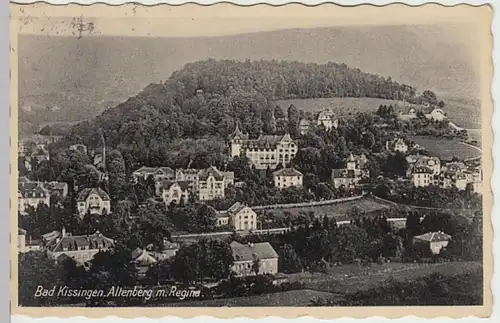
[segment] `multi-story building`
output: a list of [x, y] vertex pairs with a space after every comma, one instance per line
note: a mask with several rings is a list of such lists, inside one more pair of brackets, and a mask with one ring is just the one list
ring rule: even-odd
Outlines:
[[391, 143], [388, 140], [386, 144], [387, 147], [385, 148], [398, 152], [405, 153], [407, 152], [409, 147], [408, 146], [404, 141], [403, 139], [399, 138], [397, 139]]
[[298, 150], [297, 145], [288, 133], [284, 135], [261, 135], [256, 139], [249, 139], [249, 136], [240, 131], [238, 125], [230, 138], [230, 156], [235, 157], [246, 156], [255, 167], [257, 169], [266, 169], [268, 168], [275, 169], [280, 163], [285, 167], [293, 160]]
[[141, 178], [144, 180], [148, 179], [151, 175], [155, 182], [159, 181], [168, 180], [174, 180], [176, 174], [174, 170], [169, 167], [149, 167], [143, 166], [132, 173], [132, 176], [136, 182]]
[[74, 236], [69, 233], [66, 233], [65, 229], [63, 228], [61, 236], [56, 238], [47, 248], [47, 254], [49, 258], [58, 262], [62, 259], [71, 258], [77, 263], [83, 265], [92, 259], [94, 255], [101, 251], [106, 251], [114, 247], [114, 240], [106, 237], [98, 231], [90, 235], [78, 235]]
[[338, 119], [336, 119], [334, 114], [332, 111], [328, 110], [323, 110], [318, 114], [317, 123], [318, 126], [322, 126], [327, 130], [329, 131], [333, 128], [337, 128], [338, 126]]
[[270, 243], [266, 242], [262, 243], [255, 243], [243, 244], [233, 241], [230, 245], [233, 257], [233, 262], [232, 271], [238, 276], [248, 276], [268, 274], [274, 274], [278, 273], [278, 262], [279, 256], [273, 248]]
[[432, 254], [439, 254], [442, 250], [444, 248], [448, 245], [450, 240], [451, 240], [451, 236], [443, 232], [439, 231], [437, 232], [430, 232], [414, 237], [413, 240], [414, 244], [418, 245], [422, 245], [429, 249]]
[[273, 173], [274, 186], [280, 189], [291, 187], [303, 187], [303, 174], [294, 168], [283, 168]]
[[101, 215], [106, 215], [111, 213], [111, 201], [109, 196], [103, 189], [99, 188], [84, 188], [78, 195], [76, 200], [77, 202], [77, 207], [79, 215], [82, 217], [87, 213]]
[[426, 187], [434, 183], [434, 175], [432, 170], [428, 167], [422, 166], [417, 166], [419, 167], [414, 167], [412, 173], [412, 177], [413, 185], [416, 187]]
[[40, 203], [50, 206], [50, 193], [41, 183], [37, 182], [22, 182], [18, 184], [18, 211], [22, 214], [26, 214], [28, 207], [32, 207], [36, 209]]
[[212, 166], [204, 170], [201, 170], [198, 174], [197, 189], [199, 201], [203, 201], [212, 200], [225, 197], [225, 191], [226, 185], [225, 176], [216, 168]]
[[182, 202], [187, 203], [189, 199], [190, 192], [189, 190], [190, 186], [190, 182], [186, 181], [163, 181], [157, 183], [161, 183], [162, 190], [160, 194], [164, 202], [167, 206], [173, 203], [178, 204]]
[[338, 188], [342, 187], [351, 189], [356, 187], [359, 181], [366, 178], [370, 176], [369, 172], [366, 166], [368, 162], [366, 155], [362, 154], [358, 156], [351, 153], [346, 160], [346, 168], [340, 169], [332, 169], [332, 180], [334, 188]]
[[407, 177], [411, 177], [414, 168], [425, 167], [431, 169], [434, 175], [439, 175], [441, 172], [441, 163], [438, 157], [432, 157], [420, 155], [410, 155], [406, 157], [407, 164], [408, 162], [409, 167], [407, 171]]
[[235, 231], [250, 230], [257, 230], [257, 214], [249, 207], [239, 202], [235, 202], [228, 210], [224, 211], [219, 211], [217, 215], [217, 226], [229, 225], [233, 227]]

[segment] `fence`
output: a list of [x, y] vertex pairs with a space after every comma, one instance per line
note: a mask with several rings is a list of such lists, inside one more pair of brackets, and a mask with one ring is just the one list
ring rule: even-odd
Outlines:
[[351, 197], [342, 198], [322, 201], [307, 202], [299, 203], [283, 204], [279, 204], [260, 206], [253, 206], [251, 207], [254, 211], [271, 209], [296, 208], [316, 206], [328, 205], [340, 203], [344, 202], [357, 200], [362, 198], [368, 194], [363, 192], [363, 194]]

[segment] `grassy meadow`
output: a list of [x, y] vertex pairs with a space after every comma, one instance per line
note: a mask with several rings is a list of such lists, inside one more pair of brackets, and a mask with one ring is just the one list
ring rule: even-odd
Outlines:
[[[279, 100], [275, 102], [283, 109], [286, 110], [291, 103], [299, 109], [312, 112], [318, 112], [328, 108], [335, 112], [339, 116], [347, 116], [359, 112], [373, 112], [377, 110], [380, 105], [393, 105], [396, 111], [407, 111], [409, 104], [401, 101], [373, 98], [369, 98], [335, 97], [333, 98], [301, 99]], [[481, 127], [481, 112], [479, 102], [473, 100], [469, 100], [452, 98], [444, 98], [446, 105], [444, 109], [449, 119], [461, 127], [466, 128], [476, 129]]]
[[476, 157], [481, 156], [481, 151], [477, 148], [459, 141], [447, 139], [443, 139], [426, 137], [421, 137], [417, 136], [412, 138], [415, 142], [427, 150], [431, 156], [436, 156], [442, 159], [448, 160], [453, 157], [457, 157], [462, 160]]
[[367, 197], [356, 200], [327, 205], [314, 206], [291, 208], [284, 208], [268, 209], [264, 212], [271, 212], [277, 217], [286, 217], [287, 212], [294, 216], [296, 216], [302, 213], [314, 212], [318, 216], [322, 217], [325, 215], [331, 218], [334, 218], [338, 221], [350, 220], [347, 215], [354, 206], [358, 207], [367, 214], [378, 211], [390, 209], [390, 206]]

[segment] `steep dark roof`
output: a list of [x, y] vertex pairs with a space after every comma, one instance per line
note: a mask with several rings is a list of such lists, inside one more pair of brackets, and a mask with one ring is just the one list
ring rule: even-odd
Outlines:
[[421, 167], [414, 167], [413, 169], [413, 173], [426, 173], [430, 174], [434, 172], [429, 168], [424, 166], [419, 166]]
[[280, 258], [276, 252], [273, 248], [270, 243], [267, 242], [244, 245], [234, 241], [230, 245], [232, 250], [233, 256], [234, 261], [252, 261], [256, 258], [261, 259], [267, 259]]
[[261, 135], [256, 139], [245, 140], [242, 144], [243, 148], [272, 149], [276, 148], [278, 143], [282, 141], [293, 141], [288, 133], [284, 135]]
[[332, 172], [332, 176], [335, 178], [354, 178], [356, 177], [354, 171], [355, 170], [341, 169], [333, 169]]
[[34, 187], [26, 187], [27, 184], [31, 184], [33, 183], [28, 183], [18, 188], [19, 194], [20, 192], [21, 197], [26, 198], [46, 198], [48, 193], [46, 190], [41, 187], [37, 185]]
[[78, 202], [86, 201], [86, 199], [90, 196], [88, 195], [94, 194], [98, 195], [101, 199], [105, 201], [109, 201], [110, 200], [109, 196], [103, 189], [99, 188], [85, 188], [78, 194], [77, 199]]
[[66, 189], [68, 186], [68, 184], [64, 182], [58, 182], [54, 181], [52, 182], [46, 183], [45, 186], [46, 188], [54, 190], [58, 190], [56, 189], [62, 190]]
[[224, 179], [224, 176], [216, 167], [212, 166], [208, 168], [200, 171], [199, 176], [199, 180], [200, 180], [204, 181], [208, 179], [209, 176], [213, 176], [217, 181], [220, 181]]
[[303, 174], [299, 171], [294, 168], [283, 168], [273, 173], [274, 176], [302, 176]]
[[190, 188], [191, 182], [189, 181], [179, 181], [165, 180], [161, 182], [161, 187], [164, 189], [168, 189], [173, 185], [176, 183], [180, 186], [182, 190], [187, 190]]
[[64, 248], [68, 251], [74, 250], [75, 244], [78, 248], [85, 247], [89, 249], [96, 249], [110, 247], [113, 245], [114, 241], [111, 239], [106, 237], [99, 232], [97, 232], [91, 235], [81, 235], [77, 236], [67, 235], [63, 237], [57, 242], [52, 244], [51, 250], [54, 252], [58, 252], [65, 251]]

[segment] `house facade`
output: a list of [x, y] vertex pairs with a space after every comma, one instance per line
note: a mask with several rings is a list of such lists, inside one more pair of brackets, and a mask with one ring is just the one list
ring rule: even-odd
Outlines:
[[303, 135], [309, 132], [311, 128], [311, 121], [307, 119], [304, 118], [299, 121], [299, 132], [302, 136]]
[[288, 133], [284, 135], [261, 135], [256, 139], [249, 139], [249, 136], [240, 131], [238, 125], [230, 138], [230, 157], [237, 157], [244, 156], [248, 157], [252, 165], [254, 165], [256, 169], [275, 169], [280, 163], [284, 166], [288, 165], [294, 158], [298, 150], [297, 144], [295, 142]]
[[78, 194], [77, 199], [77, 207], [79, 215], [83, 217], [87, 213], [98, 215], [105, 215], [111, 213], [111, 201], [109, 196], [103, 189], [99, 188], [85, 188]]
[[417, 187], [426, 187], [433, 184], [434, 176], [433, 171], [429, 168], [424, 166], [414, 167], [412, 174], [412, 181], [414, 186]]
[[291, 187], [303, 187], [303, 174], [294, 168], [284, 168], [274, 172], [273, 175], [274, 186], [280, 189], [283, 189]]
[[414, 237], [413, 240], [415, 244], [420, 244], [424, 246], [429, 248], [430, 252], [435, 255], [439, 254], [442, 250], [444, 248], [448, 245], [450, 240], [451, 240], [451, 236], [443, 232], [439, 231], [440, 232], [430, 232]]
[[441, 163], [438, 157], [433, 157], [417, 155], [410, 155], [406, 157], [407, 164], [408, 162], [409, 167], [407, 171], [407, 177], [411, 177], [414, 168], [426, 167], [432, 170], [433, 175], [439, 175], [441, 172]]
[[350, 189], [355, 188], [359, 182], [363, 179], [368, 178], [370, 174], [366, 166], [368, 162], [366, 155], [362, 154], [358, 156], [351, 153], [346, 160], [346, 168], [340, 169], [332, 169], [332, 180], [334, 188], [338, 188], [342, 187]]
[[334, 114], [332, 111], [328, 110], [322, 110], [318, 115], [317, 121], [317, 125], [323, 127], [328, 131], [334, 128], [338, 128], [338, 119], [336, 119]]
[[409, 147], [408, 146], [404, 141], [403, 139], [399, 138], [397, 139], [391, 143], [388, 140], [387, 144], [387, 148], [392, 150], [396, 152], [406, 153], [407, 152]]
[[217, 168], [213, 167], [208, 168], [199, 172], [198, 177], [197, 189], [198, 193], [198, 197], [200, 201], [207, 201], [225, 197], [225, 191], [226, 185], [225, 176]]
[[26, 183], [18, 183], [18, 211], [22, 214], [26, 214], [28, 207], [32, 207], [36, 209], [40, 203], [50, 206], [50, 194], [48, 190], [44, 187], [43, 187], [42, 183], [36, 182], [30, 182]]
[[267, 274], [274, 274], [278, 273], [278, 264], [279, 256], [273, 248], [270, 243], [266, 242], [262, 243], [255, 243], [243, 244], [233, 241], [230, 245], [232, 251], [233, 259], [232, 271], [238, 276], [249, 276]]
[[107, 238], [98, 231], [90, 235], [78, 235], [74, 236], [69, 233], [67, 234], [63, 228], [62, 235], [54, 240], [52, 242], [47, 248], [47, 256], [57, 262], [64, 258], [63, 255], [72, 259], [79, 264], [84, 264], [89, 261], [100, 251], [106, 251], [111, 249], [114, 247], [114, 243], [113, 239]]
[[172, 181], [157, 182], [162, 184], [162, 190], [161, 194], [163, 201], [167, 206], [173, 203], [178, 204], [182, 202], [186, 204], [189, 200], [189, 184], [191, 184], [187, 181], [178, 181], [180, 182]]
[[257, 220], [257, 214], [250, 207], [243, 204], [239, 202], [235, 202], [228, 210], [224, 211], [219, 211], [217, 215], [217, 226], [231, 225], [236, 231], [247, 231], [256, 230], [258, 225]]
[[165, 180], [174, 180], [175, 176], [175, 171], [169, 167], [149, 167], [143, 166], [132, 173], [133, 178], [136, 183], [139, 179], [147, 180], [151, 175], [155, 182]]

